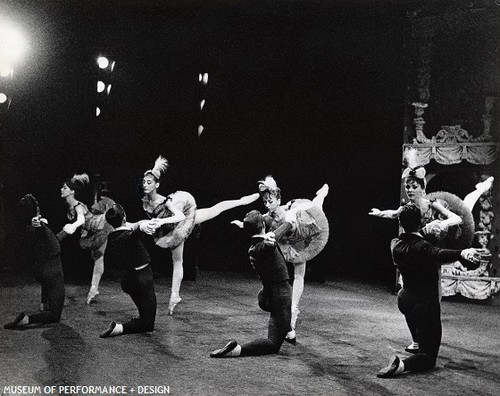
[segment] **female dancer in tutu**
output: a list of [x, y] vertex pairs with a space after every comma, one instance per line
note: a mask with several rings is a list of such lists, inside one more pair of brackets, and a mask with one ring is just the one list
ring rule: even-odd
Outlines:
[[[426, 194], [425, 168], [418, 165], [415, 149], [410, 149], [405, 152], [407, 167], [401, 175], [404, 180], [405, 192], [410, 202], [420, 208], [421, 214], [421, 231], [428, 240], [444, 248], [470, 248], [474, 235], [474, 222], [472, 210], [479, 197], [490, 189], [494, 179], [490, 177], [476, 185], [476, 189], [467, 195], [463, 201], [454, 194], [442, 191]], [[404, 206], [401, 206], [397, 209], [380, 210], [376, 208], [372, 208], [368, 215], [384, 218], [396, 219]], [[412, 334], [413, 340], [412, 344], [405, 348], [407, 352], [418, 353], [419, 347], [415, 334]], [[439, 293], [441, 296], [441, 276], [439, 276]]]
[[312, 259], [322, 251], [328, 240], [329, 234], [329, 223], [322, 209], [324, 198], [328, 195], [329, 188], [327, 184], [317, 191], [316, 196], [312, 201], [304, 199], [295, 199], [281, 206], [281, 191], [272, 176], [268, 176], [263, 180], [259, 181], [259, 192], [268, 211], [264, 217], [268, 231], [273, 231], [277, 229], [283, 224], [286, 212], [292, 209], [297, 210], [297, 222], [293, 226], [291, 231], [282, 236], [276, 238], [286, 261], [294, 265], [294, 278], [292, 292], [291, 323], [292, 331], [287, 334], [286, 341], [292, 343], [296, 342], [295, 330], [297, 318], [299, 314], [299, 304], [304, 288], [304, 278], [306, 270], [306, 262]]
[[90, 211], [84, 203], [76, 199], [76, 195], [83, 190], [84, 186], [89, 183], [89, 176], [85, 173], [83, 174], [76, 174], [64, 183], [61, 189], [61, 197], [65, 199], [68, 206], [67, 217], [71, 223], [66, 224], [63, 228], [64, 232], [71, 235], [81, 228], [79, 243], [82, 248], [90, 250], [91, 257], [94, 263], [91, 287], [87, 296], [86, 303], [90, 304], [99, 293], [99, 284], [104, 271], [104, 264], [103, 257], [106, 246], [107, 236], [113, 228], [104, 220], [104, 213], [115, 203], [111, 198], [103, 197], [92, 206]]
[[202, 209], [197, 209], [195, 199], [190, 193], [183, 191], [177, 191], [166, 197], [158, 193], [161, 175], [168, 169], [168, 161], [160, 155], [155, 161], [154, 167], [144, 173], [142, 185], [144, 194], [143, 201], [143, 208], [150, 219], [131, 224], [133, 228], [140, 227], [142, 231], [154, 237], [155, 244], [162, 248], [167, 248], [171, 250], [173, 266], [171, 294], [169, 304], [169, 314], [172, 315], [176, 306], [182, 299], [180, 295], [180, 289], [183, 277], [183, 258], [184, 242], [190, 235], [195, 225], [211, 219], [226, 210], [251, 203], [258, 199], [258, 193], [235, 200], [222, 201], [210, 208]]

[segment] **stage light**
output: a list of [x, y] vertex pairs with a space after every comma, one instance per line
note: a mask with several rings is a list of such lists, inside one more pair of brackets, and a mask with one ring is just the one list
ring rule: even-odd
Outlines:
[[116, 62], [117, 61], [113, 61], [111, 64], [110, 69], [111, 72], [113, 72]]
[[208, 73], [204, 73], [202, 79], [203, 84], [206, 85], [208, 82]]
[[7, 101], [7, 97], [4, 93], [0, 93], [0, 104], [2, 104], [6, 102]]
[[8, 65], [0, 65], [0, 77], [12, 77], [13, 73], [13, 68]]
[[27, 49], [27, 42], [22, 34], [9, 23], [6, 21], [0, 19], [0, 63], [7, 65], [11, 65], [19, 61], [26, 51]]
[[99, 116], [101, 111], [99, 107], [96, 107], [96, 117]]
[[205, 103], [206, 102], [204, 98], [200, 103], [200, 110], [203, 110]]
[[[97, 58], [97, 61], [99, 68], [104, 69], [106, 69], [109, 65], [109, 61], [106, 57], [102, 56], [101, 56]], [[113, 64], [114, 66], [114, 63]]]
[[111, 84], [109, 84], [106, 90], [108, 95], [110, 94], [111, 86]]
[[198, 137], [201, 135], [204, 129], [203, 125], [199, 125], [198, 128]]
[[105, 87], [105, 86], [104, 82], [100, 81], [98, 81], [97, 84], [97, 92], [100, 93], [104, 91]]

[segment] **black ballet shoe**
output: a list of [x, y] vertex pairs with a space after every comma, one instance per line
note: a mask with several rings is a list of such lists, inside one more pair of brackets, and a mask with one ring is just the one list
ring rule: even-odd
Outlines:
[[378, 372], [377, 377], [380, 378], [391, 378], [396, 376], [397, 375], [398, 367], [399, 369], [400, 360], [398, 356], [395, 355], [391, 357], [389, 364]]
[[19, 324], [24, 318], [26, 316], [24, 312], [23, 312], [19, 314], [13, 322], [8, 323], [4, 325], [4, 329], [13, 329], [25, 326]]
[[215, 350], [214, 351], [210, 353], [210, 357], [215, 358], [221, 358], [226, 357], [226, 355], [235, 349], [238, 345], [237, 341], [233, 340], [232, 340], [226, 344], [223, 348]]
[[107, 338], [112, 336], [112, 333], [115, 328], [117, 324], [116, 322], [112, 321], [107, 329], [100, 334], [100, 338]]

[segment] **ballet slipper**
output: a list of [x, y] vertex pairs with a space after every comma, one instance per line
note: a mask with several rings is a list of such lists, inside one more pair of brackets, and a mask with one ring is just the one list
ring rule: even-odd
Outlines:
[[295, 345], [296, 343], [296, 334], [295, 330], [292, 330], [288, 332], [285, 337], [285, 341], [291, 344]]
[[181, 302], [182, 298], [179, 296], [177, 297], [171, 297], [169, 303], [169, 315], [173, 315], [173, 312], [176, 306]]
[[490, 176], [492, 177], [489, 177], [485, 180], [483, 182], [477, 183], [475, 187], [477, 191], [478, 190], [482, 192], [482, 194], [483, 194], [491, 189], [492, 185], [493, 185], [494, 177]]
[[92, 301], [95, 301], [95, 297], [96, 298], [98, 294], [99, 296], [99, 290], [98, 292], [97, 288], [91, 287], [91, 288], [87, 296], [86, 303], [88, 305], [90, 305]]
[[328, 184], [324, 184], [316, 193], [317, 197], [318, 196], [324, 197], [323, 198], [327, 196], [329, 192], [329, 186]]

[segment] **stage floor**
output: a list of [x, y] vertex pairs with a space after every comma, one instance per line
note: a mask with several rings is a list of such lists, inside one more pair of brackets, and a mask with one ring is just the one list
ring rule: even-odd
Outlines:
[[[104, 280], [98, 300], [89, 306], [84, 305], [88, 286], [69, 284], [61, 324], [20, 331], [0, 329], [0, 394], [9, 394], [8, 385], [40, 386], [41, 394], [76, 394], [76, 389], [67, 388], [58, 393], [58, 386], [125, 386], [129, 395], [147, 391], [151, 394], [194, 395], [498, 395], [500, 387], [500, 364], [499, 305], [451, 301], [442, 303], [443, 339], [436, 369], [426, 373], [404, 375], [395, 379], [377, 379], [376, 374], [394, 352], [405, 357], [404, 347], [411, 341], [403, 316], [397, 310], [396, 299], [385, 287], [347, 280], [330, 281], [322, 284], [306, 283], [297, 330], [297, 342], [295, 346], [285, 343], [277, 355], [253, 357], [216, 359], [209, 358], [209, 353], [231, 339], [246, 342], [266, 334], [268, 315], [257, 307], [256, 296], [261, 284], [254, 274], [207, 272], [198, 273], [197, 282], [184, 282], [181, 290], [183, 299], [172, 317], [167, 314], [171, 280], [163, 278], [156, 281], [158, 304], [156, 329], [153, 333], [101, 339], [98, 334], [106, 328], [111, 320], [123, 321], [137, 314], [131, 299], [121, 291], [118, 281]], [[5, 324], [20, 312], [38, 309], [40, 287], [29, 279], [4, 275], [0, 292], [0, 316]], [[88, 387], [77, 394], [92, 394]], [[38, 388], [25, 388], [22, 395]]]

